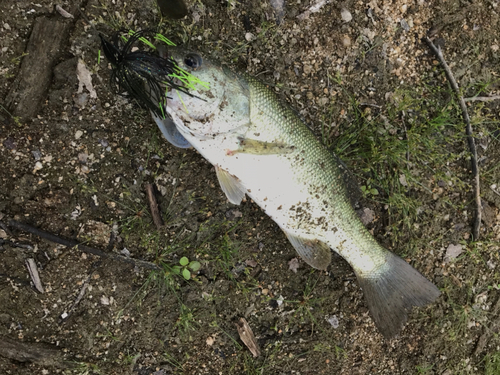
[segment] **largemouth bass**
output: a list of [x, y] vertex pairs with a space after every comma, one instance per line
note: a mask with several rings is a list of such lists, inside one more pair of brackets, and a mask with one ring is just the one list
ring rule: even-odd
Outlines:
[[[208, 85], [199, 85], [188, 93], [171, 89], [166, 109], [181, 136], [214, 166], [222, 189], [231, 203], [238, 205], [247, 195], [265, 211], [268, 216], [278, 224], [303, 260], [314, 268], [325, 270], [331, 262], [331, 249], [342, 256], [354, 270], [373, 319], [380, 332], [387, 338], [395, 336], [402, 328], [412, 307], [425, 305], [435, 300], [440, 294], [438, 288], [402, 259], [379, 245], [361, 222], [351, 205], [343, 178], [343, 167], [338, 158], [325, 148], [291, 108], [281, 103], [273, 92], [256, 79], [244, 74], [239, 74], [196, 53], [176, 49], [170, 52], [177, 65]], [[165, 121], [156, 116], [157, 123], [165, 128]]]

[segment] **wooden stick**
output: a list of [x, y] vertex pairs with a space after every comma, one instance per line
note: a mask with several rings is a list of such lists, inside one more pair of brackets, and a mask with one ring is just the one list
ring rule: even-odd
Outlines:
[[500, 196], [500, 193], [494, 189], [494, 188], [490, 186], [490, 188], [493, 192], [494, 193]]
[[163, 225], [163, 221], [160, 214], [156, 198], [154, 192], [154, 188], [152, 184], [145, 184], [145, 188], [147, 195], [148, 200], [154, 224], [156, 225], [157, 229], [161, 229]]
[[500, 95], [497, 95], [493, 96], [487, 96], [485, 97], [481, 96], [466, 98], [464, 98], [464, 101], [467, 102], [479, 101], [486, 102], [500, 99]]
[[480, 181], [477, 151], [473, 135], [470, 119], [464, 99], [460, 91], [457, 83], [448, 65], [445, 60], [440, 47], [436, 47], [429, 37], [424, 37], [425, 41], [436, 56], [440, 62], [445, 72], [450, 83], [458, 98], [460, 106], [462, 111], [462, 115], [466, 123], [466, 131], [469, 147], [472, 154], [471, 161], [471, 168], [474, 180], [476, 208], [476, 215], [473, 227], [473, 240], [477, 241], [479, 238], [481, 222], [482, 205], [480, 195]]
[[68, 240], [38, 229], [27, 224], [11, 220], [9, 223], [10, 226], [15, 228], [45, 239], [49, 241], [63, 245], [69, 248], [78, 248], [81, 252], [92, 254], [104, 258], [108, 258], [127, 263], [147, 269], [158, 270], [162, 270], [161, 267], [153, 263], [147, 261], [130, 258], [117, 254], [109, 252], [106, 252], [83, 245], [73, 240]]
[[71, 315], [74, 311], [76, 307], [84, 297], [86, 289], [87, 289], [91, 279], [93, 272], [91, 272], [91, 273], [87, 278], [84, 283], [77, 297], [71, 307], [60, 315], [59, 324], [61, 324], [65, 322]]

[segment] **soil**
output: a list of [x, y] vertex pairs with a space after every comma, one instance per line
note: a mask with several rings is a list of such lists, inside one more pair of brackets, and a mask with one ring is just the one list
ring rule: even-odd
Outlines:
[[[23, 342], [15, 351], [0, 345], [0, 373], [5, 374], [395, 374], [486, 374], [500, 357], [500, 277], [498, 273], [500, 229], [499, 101], [469, 102], [472, 120], [489, 119], [478, 135], [483, 203], [481, 242], [469, 243], [475, 208], [466, 139], [450, 146], [449, 152], [459, 155], [447, 168], [451, 183], [439, 181], [422, 172], [425, 186], [411, 191], [420, 208], [409, 232], [396, 222], [381, 198], [361, 202], [374, 217], [368, 224], [378, 241], [402, 256], [442, 289], [442, 295], [434, 304], [414, 310], [406, 327], [396, 339], [386, 340], [375, 328], [351, 267], [337, 256], [326, 273], [314, 270], [299, 260], [280, 229], [250, 200], [237, 207], [229, 204], [219, 187], [213, 167], [192, 149], [176, 149], [165, 141], [146, 110], [109, 90], [110, 69], [106, 61], [98, 59], [99, 31], [109, 36], [120, 26], [144, 29], [158, 26], [175, 43], [187, 45], [261, 78], [294, 107], [318, 135], [333, 145], [349, 121], [352, 98], [363, 105], [364, 114], [383, 112], [399, 90], [431, 84], [447, 104], [452, 94], [435, 58], [421, 39], [431, 29], [466, 96], [473, 96], [477, 87], [487, 81], [489, 95], [500, 94], [500, 2], [432, 1], [287, 1], [283, 15], [277, 18], [279, 1], [188, 1], [189, 16], [177, 21], [162, 19], [154, 1], [86, 0], [60, 3], [74, 18], [64, 18], [50, 1], [3, 0], [0, 6], [0, 169], [0, 334], [8, 343]], [[166, 272], [156, 272], [112, 258], [100, 257], [50, 242], [9, 226], [12, 219], [68, 239], [75, 239], [100, 250], [168, 266]], [[262, 351], [255, 359], [239, 338], [236, 324], [242, 316], [246, 318]], [[158, 230], [152, 220], [144, 187], [145, 183], [154, 183], [165, 226]], [[202, 263], [189, 282], [172, 271], [182, 257]], [[59, 34], [52, 40], [48, 30], [44, 39], [32, 34], [37, 22], [56, 22]], [[26, 265], [27, 258], [35, 260], [44, 291], [36, 291]], [[349, 160], [348, 165], [356, 175], [363, 175], [360, 165], [369, 161]], [[76, 74], [83, 65], [90, 73], [92, 85], [82, 84], [85, 74]], [[452, 261], [445, 259], [457, 246], [462, 253]], [[311, 11], [314, 4], [323, 4], [316, 13]], [[45, 39], [51, 51], [40, 47]], [[407, 244], [418, 244], [409, 252]]]

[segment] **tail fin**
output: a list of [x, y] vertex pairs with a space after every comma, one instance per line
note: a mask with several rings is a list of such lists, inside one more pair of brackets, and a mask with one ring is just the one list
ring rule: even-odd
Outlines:
[[393, 253], [387, 252], [387, 260], [380, 272], [367, 275], [357, 275], [359, 283], [363, 291], [371, 314], [376, 326], [386, 339], [392, 338], [397, 335], [407, 321], [408, 314], [414, 306], [423, 306], [434, 301], [440, 294], [438, 288], [402, 259]]

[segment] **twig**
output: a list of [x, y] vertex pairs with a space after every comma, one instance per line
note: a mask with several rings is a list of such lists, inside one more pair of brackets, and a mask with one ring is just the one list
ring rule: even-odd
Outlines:
[[[477, 342], [476, 347], [474, 353], [476, 356], [482, 353], [484, 349], [493, 336], [497, 332], [499, 324], [498, 320], [494, 319], [491, 323], [489, 327], [484, 327], [482, 334]], [[492, 310], [492, 316], [498, 316], [498, 312], [500, 311], [500, 297], [496, 303]]]
[[71, 315], [76, 307], [82, 299], [88, 286], [90, 281], [93, 274], [93, 271], [87, 278], [84, 283], [79, 293], [79, 294], [72, 305], [68, 310], [68, 311], [63, 312], [60, 316], [59, 324], [61, 324], [65, 322]]
[[26, 266], [28, 269], [30, 276], [35, 287], [38, 292], [43, 293], [44, 293], [44, 289], [39, 275], [35, 260], [32, 258], [30, 258], [26, 260]]
[[7, 226], [6, 224], [1, 221], [0, 222], [0, 228], [4, 230], [8, 236], [12, 236], [12, 234], [10, 230]]
[[78, 248], [81, 252], [92, 254], [104, 258], [108, 258], [141, 267], [146, 269], [161, 270], [161, 267], [153, 263], [147, 261], [130, 258], [125, 257], [119, 254], [109, 253], [83, 245], [78, 243], [77, 241], [64, 239], [55, 235], [38, 229], [27, 224], [11, 220], [9, 223], [10, 226], [15, 228], [45, 239], [49, 241], [63, 245], [69, 248]]
[[464, 98], [464, 101], [467, 102], [479, 101], [486, 102], [500, 99], [500, 95], [497, 95], [493, 96], [487, 96], [485, 97], [481, 96], [466, 98]]
[[439, 60], [445, 72], [450, 83], [458, 98], [463, 117], [466, 123], [466, 131], [469, 147], [472, 154], [471, 161], [471, 169], [475, 184], [476, 217], [473, 227], [473, 239], [477, 241], [479, 238], [481, 222], [481, 215], [482, 207], [480, 195], [480, 181], [477, 152], [473, 135], [470, 119], [464, 99], [460, 92], [458, 85], [448, 65], [445, 60], [440, 47], [436, 47], [432, 41], [427, 36], [424, 39], [430, 48]]
[[490, 186], [490, 189], [496, 194], [500, 196], [500, 193], [494, 189], [494, 188]]
[[383, 106], [378, 105], [365, 102], [362, 102], [358, 104], [361, 106], [368, 106], [373, 107], [379, 109], [383, 108], [381, 107]]
[[272, 71], [270, 70], [265, 70], [263, 71], [262, 71], [256, 74], [255, 77], [256, 77], [263, 74], [269, 73]]
[[147, 195], [148, 200], [154, 224], [156, 225], [157, 229], [161, 229], [163, 225], [163, 221], [160, 214], [156, 198], [154, 192], [154, 188], [152, 184], [145, 184], [145, 188]]
[[63, 9], [60, 5], [56, 5], [55, 7], [56, 11], [58, 11], [60, 15], [64, 17], [65, 18], [72, 18], [73, 20], [74, 16], [72, 14]]

